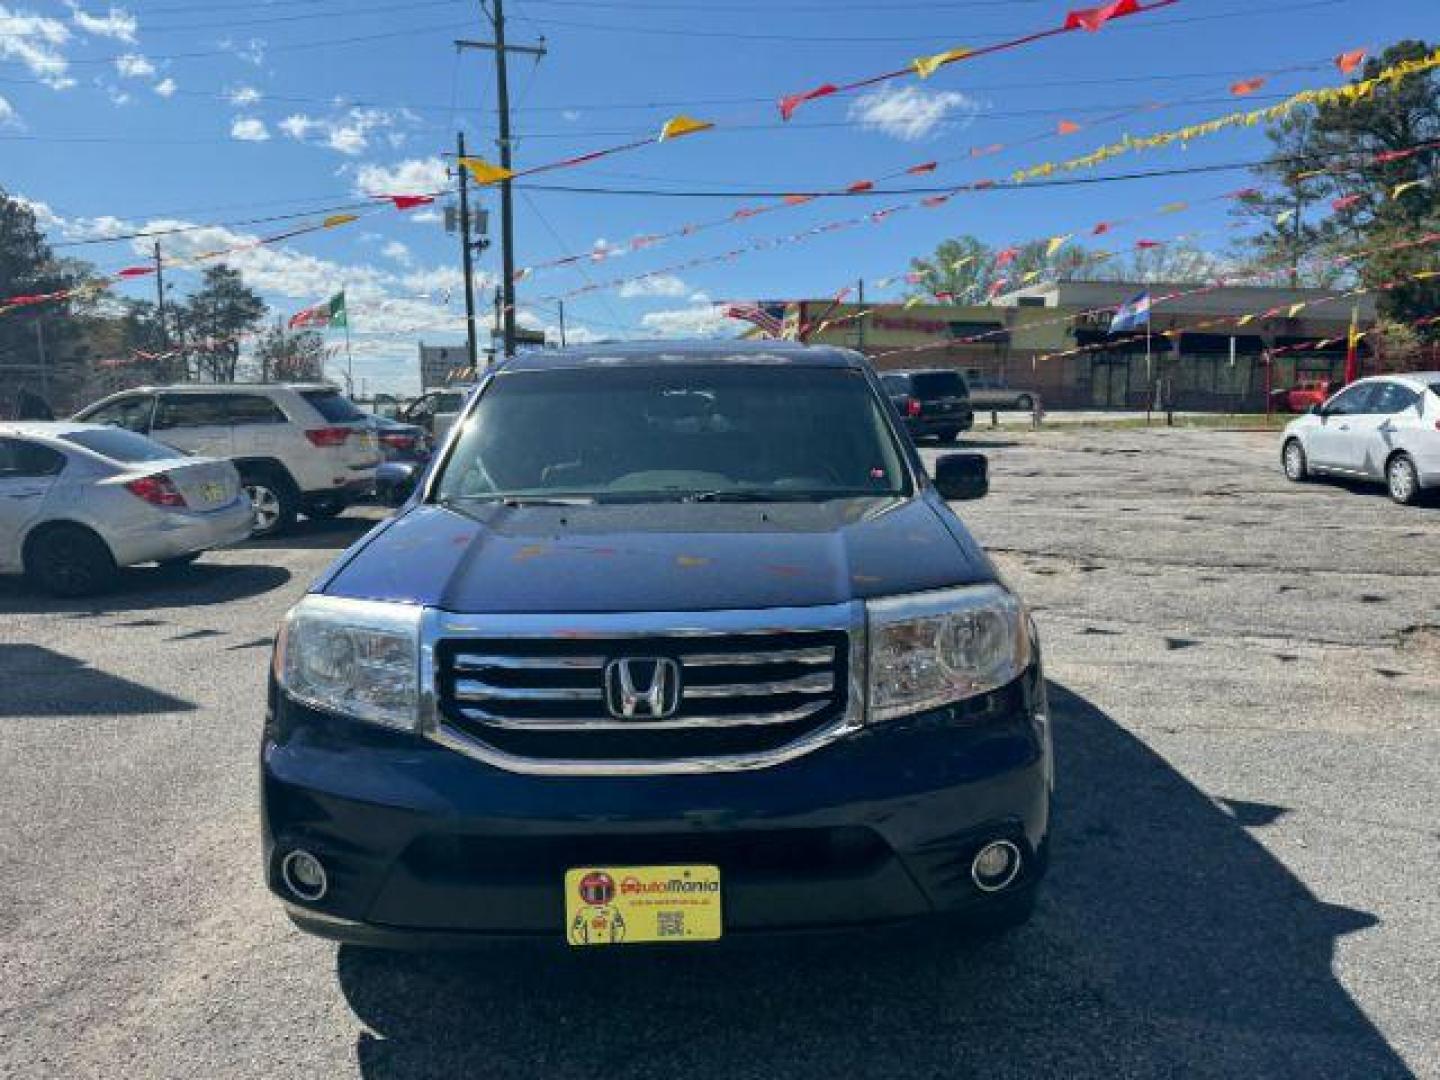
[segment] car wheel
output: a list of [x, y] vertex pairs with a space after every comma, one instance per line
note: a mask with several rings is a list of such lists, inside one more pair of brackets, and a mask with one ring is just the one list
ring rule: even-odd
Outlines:
[[38, 587], [50, 594], [62, 597], [79, 597], [99, 593], [113, 583], [117, 570], [113, 556], [104, 541], [90, 530], [80, 526], [60, 525], [41, 530], [26, 544], [25, 559], [26, 571]]
[[1417, 501], [1420, 491], [1419, 478], [1414, 464], [1408, 455], [1401, 453], [1393, 456], [1387, 465], [1386, 476], [1390, 496], [1397, 504], [1410, 505]]
[[939, 443], [946, 444], [954, 443], [958, 436], [958, 430], [954, 429], [949, 429], [944, 431], [937, 433], [936, 438]]
[[1034, 410], [1034, 399], [1029, 395], [1021, 395], [1016, 401], [1016, 406], [1020, 411], [1031, 412]]
[[1288, 479], [1297, 483], [1305, 481], [1309, 478], [1308, 462], [1302, 445], [1298, 439], [1290, 439], [1286, 443], [1282, 452], [1282, 461], [1284, 470]]
[[338, 517], [346, 508], [346, 503], [341, 499], [333, 497], [322, 497], [307, 503], [304, 509], [305, 516], [313, 520], [328, 520]]
[[242, 486], [250, 500], [254, 515], [251, 536], [257, 538], [280, 534], [294, 526], [298, 512], [298, 500], [289, 483], [267, 471], [242, 475]]

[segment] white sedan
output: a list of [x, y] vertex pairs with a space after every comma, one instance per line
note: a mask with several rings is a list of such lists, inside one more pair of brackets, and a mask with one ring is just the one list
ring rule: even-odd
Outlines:
[[1287, 426], [1282, 439], [1282, 463], [1288, 479], [1299, 482], [1318, 474], [1385, 483], [1393, 500], [1405, 504], [1415, 502], [1425, 489], [1440, 489], [1440, 372], [1424, 372], [1373, 377], [1356, 381]]
[[253, 511], [240, 486], [238, 473], [228, 461], [184, 456], [141, 435], [118, 428], [70, 422], [42, 423], [0, 423], [0, 573], [25, 573], [41, 588], [58, 596], [80, 596], [101, 590], [114, 578], [117, 568], [142, 563], [185, 564], [206, 550], [246, 540], [253, 524]]

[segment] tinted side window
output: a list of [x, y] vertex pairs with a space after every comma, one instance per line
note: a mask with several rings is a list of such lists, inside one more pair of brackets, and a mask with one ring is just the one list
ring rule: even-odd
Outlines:
[[143, 433], [149, 429], [154, 399], [148, 395], [134, 395], [110, 403], [88, 414], [84, 419], [90, 423], [110, 425], [136, 432]]
[[17, 439], [0, 439], [0, 479], [42, 477], [58, 475], [65, 467], [66, 459], [63, 455], [47, 447]]
[[253, 394], [231, 396], [228, 400], [227, 409], [230, 423], [239, 426], [267, 424], [283, 424], [288, 422], [286, 417], [274, 402], [268, 398]]
[[882, 385], [887, 393], [893, 395], [902, 395], [908, 393], [908, 380], [906, 376], [900, 375], [881, 375]]
[[964, 380], [958, 372], [941, 372], [915, 375], [913, 381], [916, 396], [925, 399], [933, 399], [945, 397], [963, 397], [969, 393]]
[[1342, 415], [1356, 415], [1372, 411], [1372, 403], [1375, 387], [1370, 383], [1346, 388], [1329, 401], [1326, 406], [1327, 412]]
[[1389, 415], [1393, 415], [1415, 408], [1420, 399], [1419, 392], [1397, 383], [1388, 383], [1381, 386], [1370, 411]]
[[351, 423], [365, 420], [365, 414], [336, 389], [326, 391], [303, 391], [301, 395], [328, 423]]
[[213, 394], [190, 394], [186, 395], [164, 395], [160, 399], [154, 422], [154, 430], [160, 430], [213, 426], [224, 426], [230, 423], [226, 395]]

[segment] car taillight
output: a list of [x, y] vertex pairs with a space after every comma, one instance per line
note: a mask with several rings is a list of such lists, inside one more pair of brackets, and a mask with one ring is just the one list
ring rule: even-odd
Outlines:
[[316, 447], [336, 447], [344, 444], [351, 434], [351, 429], [344, 427], [328, 427], [324, 428], [306, 430], [305, 434], [308, 440]]
[[920, 400], [915, 398], [909, 398], [906, 402], [906, 415], [909, 417], [919, 417], [922, 413], [922, 405]]
[[415, 436], [403, 433], [388, 433], [381, 435], [380, 440], [387, 447], [398, 450], [410, 450], [415, 446], [416, 440]]
[[124, 485], [133, 494], [154, 506], [185, 508], [187, 504], [183, 496], [168, 475], [162, 473], [128, 482]]

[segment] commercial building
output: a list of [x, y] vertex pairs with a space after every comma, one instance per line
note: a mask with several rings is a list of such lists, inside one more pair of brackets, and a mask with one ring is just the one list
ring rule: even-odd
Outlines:
[[468, 349], [465, 344], [451, 345], [428, 345], [421, 343], [419, 347], [421, 387], [423, 391], [444, 387], [455, 381], [463, 381], [460, 376], [469, 370]]
[[[1158, 400], [1181, 409], [1240, 411], [1263, 409], [1268, 388], [1292, 385], [1300, 379], [1341, 377], [1353, 311], [1362, 332], [1375, 324], [1374, 298], [1335, 300], [1335, 290], [1167, 283], [1087, 282], [1048, 282], [1001, 295], [988, 306], [835, 304], [827, 300], [792, 302], [786, 319], [817, 328], [808, 340], [859, 348], [880, 368], [949, 367], [1038, 391], [1049, 408], [1141, 408]], [[1144, 293], [1155, 299], [1174, 296], [1154, 305], [1148, 329], [1111, 333], [1113, 309]], [[1372, 336], [1361, 347], [1361, 361], [1372, 371], [1383, 362], [1383, 354], [1371, 353]]]

